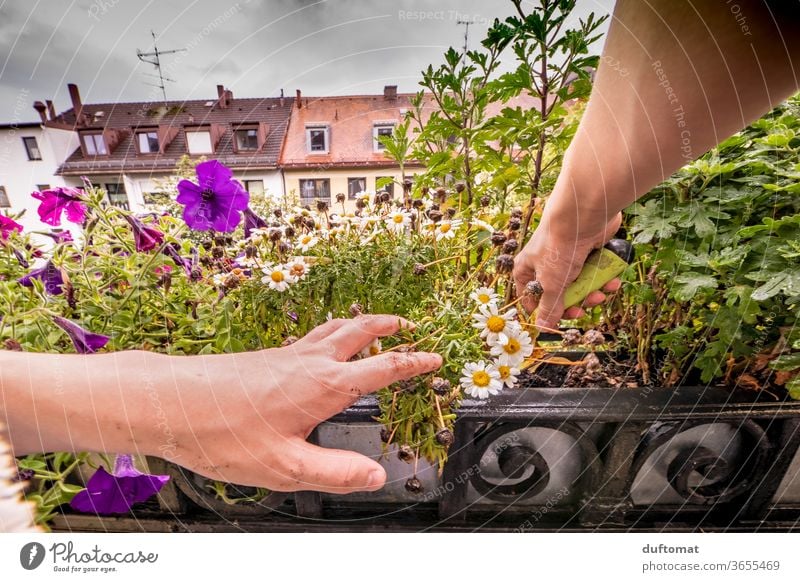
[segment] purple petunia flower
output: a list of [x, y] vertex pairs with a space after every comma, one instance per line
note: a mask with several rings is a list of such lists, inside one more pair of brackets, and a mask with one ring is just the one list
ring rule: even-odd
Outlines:
[[20, 232], [24, 229], [21, 225], [12, 219], [7, 217], [3, 215], [0, 215], [0, 239], [6, 240], [13, 231]]
[[182, 257], [179, 253], [179, 247], [173, 243], [171, 243], [164, 246], [163, 253], [172, 259], [177, 265], [182, 267], [186, 273], [187, 277], [192, 281], [197, 281], [203, 276], [198, 265], [199, 261], [199, 255], [196, 248], [192, 248], [192, 258]]
[[232, 171], [216, 160], [210, 160], [197, 165], [196, 170], [198, 184], [183, 179], [177, 186], [179, 192], [176, 201], [185, 206], [183, 216], [187, 225], [194, 230], [205, 231], [211, 229], [223, 232], [233, 232], [241, 219], [240, 212], [246, 210], [249, 200], [249, 194], [238, 181], [232, 179]]
[[127, 513], [135, 503], [143, 502], [159, 492], [169, 479], [168, 475], [154, 475], [144, 474], [135, 469], [131, 455], [117, 455], [113, 472], [110, 474], [101, 466], [88, 481], [86, 489], [75, 495], [70, 504], [73, 509], [86, 513], [108, 514]]
[[62, 230], [58, 231], [52, 231], [44, 234], [52, 238], [57, 244], [61, 243], [65, 243], [74, 242], [71, 232], [68, 230]]
[[38, 209], [38, 213], [42, 221], [53, 226], [60, 226], [62, 213], [66, 211], [67, 220], [76, 224], [82, 224], [85, 218], [86, 208], [82, 202], [83, 199], [81, 191], [73, 188], [65, 188], [60, 187], [53, 189], [40, 192], [33, 192], [31, 196], [41, 201]]
[[28, 287], [33, 287], [33, 279], [40, 279], [44, 285], [46, 293], [53, 295], [60, 295], [63, 291], [64, 280], [60, 268], [56, 267], [49, 259], [43, 266], [33, 270], [18, 280], [21, 285]]
[[110, 338], [107, 336], [90, 332], [73, 322], [62, 317], [54, 316], [53, 321], [67, 333], [72, 341], [77, 353], [82, 354], [89, 354], [94, 353], [105, 346], [108, 342]]
[[243, 212], [245, 218], [244, 227], [244, 232], [245, 238], [249, 238], [253, 229], [261, 229], [267, 227], [267, 222], [248, 207], [246, 207]]
[[135, 217], [126, 215], [125, 217], [133, 229], [136, 250], [139, 252], [146, 252], [151, 250], [162, 244], [164, 240], [164, 234], [156, 229], [147, 226]]

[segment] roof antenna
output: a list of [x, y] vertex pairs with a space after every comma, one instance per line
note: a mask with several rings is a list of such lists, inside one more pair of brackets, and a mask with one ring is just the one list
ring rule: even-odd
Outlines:
[[[165, 86], [165, 81], [175, 82], [173, 79], [163, 76], [160, 58], [163, 55], [171, 54], [180, 52], [184, 52], [188, 49], [179, 49], [160, 51], [157, 46], [155, 33], [151, 29], [151, 33], [154, 43], [154, 51], [145, 53], [137, 50], [137, 57], [141, 61], [155, 66], [159, 74], [150, 76], [157, 76], [159, 80], [159, 84], [146, 83], [149, 85], [161, 89], [165, 105], [167, 101]], [[148, 57], [154, 58], [149, 61]]]
[[464, 44], [464, 54], [466, 55], [468, 49], [469, 29], [470, 25], [474, 24], [476, 22], [469, 20], [463, 20], [459, 19], [457, 22], [458, 25], [465, 25]]

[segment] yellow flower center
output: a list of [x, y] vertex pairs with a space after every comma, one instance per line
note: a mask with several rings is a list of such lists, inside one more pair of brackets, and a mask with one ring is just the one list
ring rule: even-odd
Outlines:
[[506, 324], [505, 320], [501, 317], [496, 315], [491, 315], [487, 320], [486, 326], [489, 331], [494, 333], [498, 333], [504, 330]]
[[371, 356], [374, 356], [380, 353], [380, 348], [376, 345], [371, 345], [369, 348], [369, 352]]
[[290, 271], [292, 275], [297, 277], [302, 276], [305, 272], [305, 266], [302, 264], [297, 263], [292, 265]]
[[499, 373], [502, 380], [505, 380], [509, 378], [511, 374], [511, 370], [509, 366], [500, 365], [498, 368]]
[[236, 276], [239, 277], [243, 275], [243, 271], [239, 268], [236, 268], [232, 269], [231, 273]]
[[490, 383], [490, 377], [488, 373], [482, 370], [473, 373], [472, 378], [474, 384], [479, 387], [483, 388], [487, 387]]
[[440, 232], [442, 233], [446, 233], [450, 231], [451, 229], [451, 225], [448, 223], [444, 223], [440, 225]]
[[303, 245], [307, 245], [311, 242], [312, 238], [310, 236], [306, 236], [301, 239], [301, 244]]
[[284, 274], [280, 271], [273, 271], [271, 274], [271, 280], [276, 283], [279, 283], [284, 281]]
[[402, 214], [398, 214], [393, 217], [393, 221], [397, 224], [399, 224], [403, 222], [404, 220], [404, 218]]
[[488, 304], [489, 303], [491, 299], [489, 295], [485, 293], [482, 293], [477, 296], [479, 302], [484, 304]]
[[520, 343], [517, 339], [513, 338], [509, 338], [508, 342], [503, 346], [504, 351], [508, 354], [515, 354], [520, 351], [521, 347]]

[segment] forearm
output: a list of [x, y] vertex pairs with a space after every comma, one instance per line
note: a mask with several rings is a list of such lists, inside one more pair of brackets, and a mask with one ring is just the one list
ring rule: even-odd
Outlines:
[[93, 451], [115, 453], [135, 453], [156, 454], [153, 437], [155, 420], [154, 399], [158, 399], [155, 377], [158, 370], [163, 374], [167, 357], [142, 351], [130, 351], [86, 356], [57, 354], [44, 354], [0, 351], [0, 421], [7, 424], [15, 455], [48, 451]]
[[549, 201], [546, 214], [559, 217], [558, 224], [579, 236], [582, 231], [593, 232], [605, 225], [610, 218], [684, 165], [757, 118], [797, 90], [796, 70], [800, 70], [797, 15], [789, 15], [792, 6], [773, 13], [778, 4], [737, 0], [735, 13], [728, 2], [693, 2], [620, 0], [617, 5], [591, 97], [574, 139], [566, 155], [560, 176]]

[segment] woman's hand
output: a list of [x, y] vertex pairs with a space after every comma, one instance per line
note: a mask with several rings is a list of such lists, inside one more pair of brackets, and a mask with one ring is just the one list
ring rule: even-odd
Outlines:
[[[564, 310], [563, 296], [566, 289], [578, 276], [590, 252], [606, 243], [620, 227], [621, 215], [617, 215], [607, 223], [581, 227], [581, 233], [577, 234], [578, 229], [567, 220], [561, 221], [546, 209], [541, 222], [526, 245], [518, 254], [515, 261], [514, 276], [518, 296], [522, 296], [522, 306], [530, 313], [537, 309], [536, 325], [542, 329], [551, 330], [557, 329], [561, 318], [571, 319], [579, 317], [585, 312], [577, 306]], [[591, 307], [603, 302], [607, 296], [601, 291], [596, 291], [589, 294], [581, 305]], [[526, 284], [534, 279], [542, 285], [543, 293], [538, 300], [525, 292]], [[603, 286], [603, 291], [614, 292], [620, 287], [620, 279], [615, 279]]]
[[[377, 490], [385, 484], [385, 470], [375, 461], [351, 451], [326, 449], [308, 443], [306, 439], [317, 425], [351, 405], [362, 395], [373, 392], [394, 382], [438, 369], [442, 359], [436, 354], [417, 352], [406, 353], [390, 352], [351, 362], [351, 358], [376, 338], [391, 335], [410, 323], [391, 315], [367, 315], [348, 320], [333, 320], [311, 331], [307, 336], [288, 347], [239, 354], [172, 358], [161, 364], [171, 368], [174, 382], [159, 389], [161, 403], [171, 403], [165, 413], [177, 443], [168, 459], [209, 478], [280, 491], [313, 490], [334, 493]], [[158, 442], [150, 442], [148, 454], [160, 455]]]

